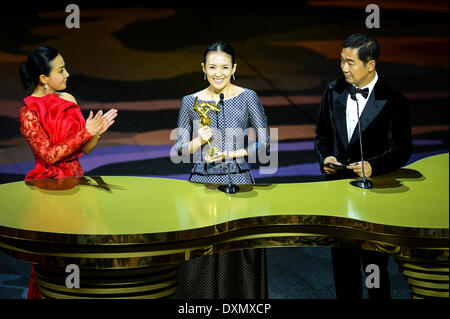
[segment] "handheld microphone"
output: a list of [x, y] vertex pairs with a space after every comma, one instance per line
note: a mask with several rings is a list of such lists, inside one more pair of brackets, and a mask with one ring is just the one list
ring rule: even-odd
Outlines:
[[[228, 172], [228, 184], [218, 186], [218, 189], [228, 194], [234, 194], [240, 190], [239, 186], [237, 185], [232, 184], [230, 169], [230, 164], [231, 163], [227, 162]], [[223, 111], [224, 131], [225, 147], [226, 145], [226, 127], [227, 129], [226, 123], [224, 105], [224, 94], [220, 93], [219, 97], [220, 97], [219, 105], [220, 104]], [[226, 158], [226, 161], [228, 161], [228, 158]]]
[[357, 187], [361, 188], [370, 189], [372, 188], [373, 184], [370, 180], [368, 180], [365, 174], [364, 160], [363, 155], [362, 140], [361, 131], [360, 116], [359, 109], [359, 105], [358, 101], [356, 97], [356, 87], [352, 85], [351, 85], [349, 89], [349, 92], [351, 97], [355, 102], [356, 100], [357, 109], [358, 123], [357, 121], [358, 127], [359, 139], [361, 158], [363, 178], [360, 180], [351, 181], [350, 184]]

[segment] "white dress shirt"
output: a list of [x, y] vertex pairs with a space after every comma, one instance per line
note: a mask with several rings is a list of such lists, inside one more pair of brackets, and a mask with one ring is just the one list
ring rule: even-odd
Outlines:
[[353, 133], [356, 127], [358, 120], [358, 118], [361, 115], [372, 92], [373, 89], [378, 79], [377, 73], [375, 71], [375, 77], [370, 83], [360, 89], [368, 88], [369, 90], [367, 98], [365, 98], [359, 93], [355, 94], [358, 101], [359, 107], [359, 116], [358, 116], [357, 111], [357, 106], [356, 102], [351, 97], [349, 93], [348, 95], [346, 109], [346, 121], [347, 127], [348, 141], [350, 142]]

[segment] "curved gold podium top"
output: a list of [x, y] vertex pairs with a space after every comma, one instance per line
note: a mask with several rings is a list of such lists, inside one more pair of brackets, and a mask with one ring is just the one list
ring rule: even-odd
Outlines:
[[216, 185], [157, 178], [108, 176], [41, 180], [30, 182], [17, 182], [0, 185], [0, 235], [11, 237], [46, 241], [64, 235], [64, 242], [88, 243], [97, 235], [96, 243], [110, 244], [117, 235], [123, 244], [132, 243], [152, 243], [209, 236], [222, 232], [242, 228], [253, 228], [277, 225], [305, 224], [320, 226], [337, 225], [343, 227], [355, 227], [389, 235], [422, 236], [432, 238], [448, 238], [449, 210], [449, 153], [423, 159], [393, 173], [372, 178], [375, 187], [371, 190], [359, 189], [349, 184], [349, 180], [322, 182], [242, 186], [242, 191], [231, 196], [216, 189]]

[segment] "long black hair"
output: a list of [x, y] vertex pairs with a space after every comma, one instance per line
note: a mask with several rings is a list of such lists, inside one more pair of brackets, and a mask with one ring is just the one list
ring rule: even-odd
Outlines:
[[35, 49], [30, 52], [27, 58], [27, 61], [23, 63], [19, 70], [19, 73], [22, 84], [24, 90], [26, 90], [30, 87], [32, 83], [36, 86], [39, 82], [39, 78], [41, 74], [48, 76], [50, 73], [52, 68], [50, 63], [53, 59], [59, 55], [58, 50], [52, 47], [44, 46]]
[[206, 63], [207, 55], [211, 52], [215, 52], [217, 51], [226, 53], [231, 56], [233, 66], [235, 63], [235, 53], [231, 45], [223, 41], [219, 41], [211, 44], [205, 49], [204, 54], [204, 60], [203, 58], [204, 63]]

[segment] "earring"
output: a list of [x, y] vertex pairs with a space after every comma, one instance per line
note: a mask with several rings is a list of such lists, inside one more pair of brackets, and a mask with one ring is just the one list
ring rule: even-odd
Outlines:
[[206, 73], [204, 73], [204, 80], [206, 80]]
[[232, 77], [232, 79], [235, 80], [235, 76], [233, 72]]
[[44, 89], [47, 89], [48, 87], [46, 83], [44, 86]]

